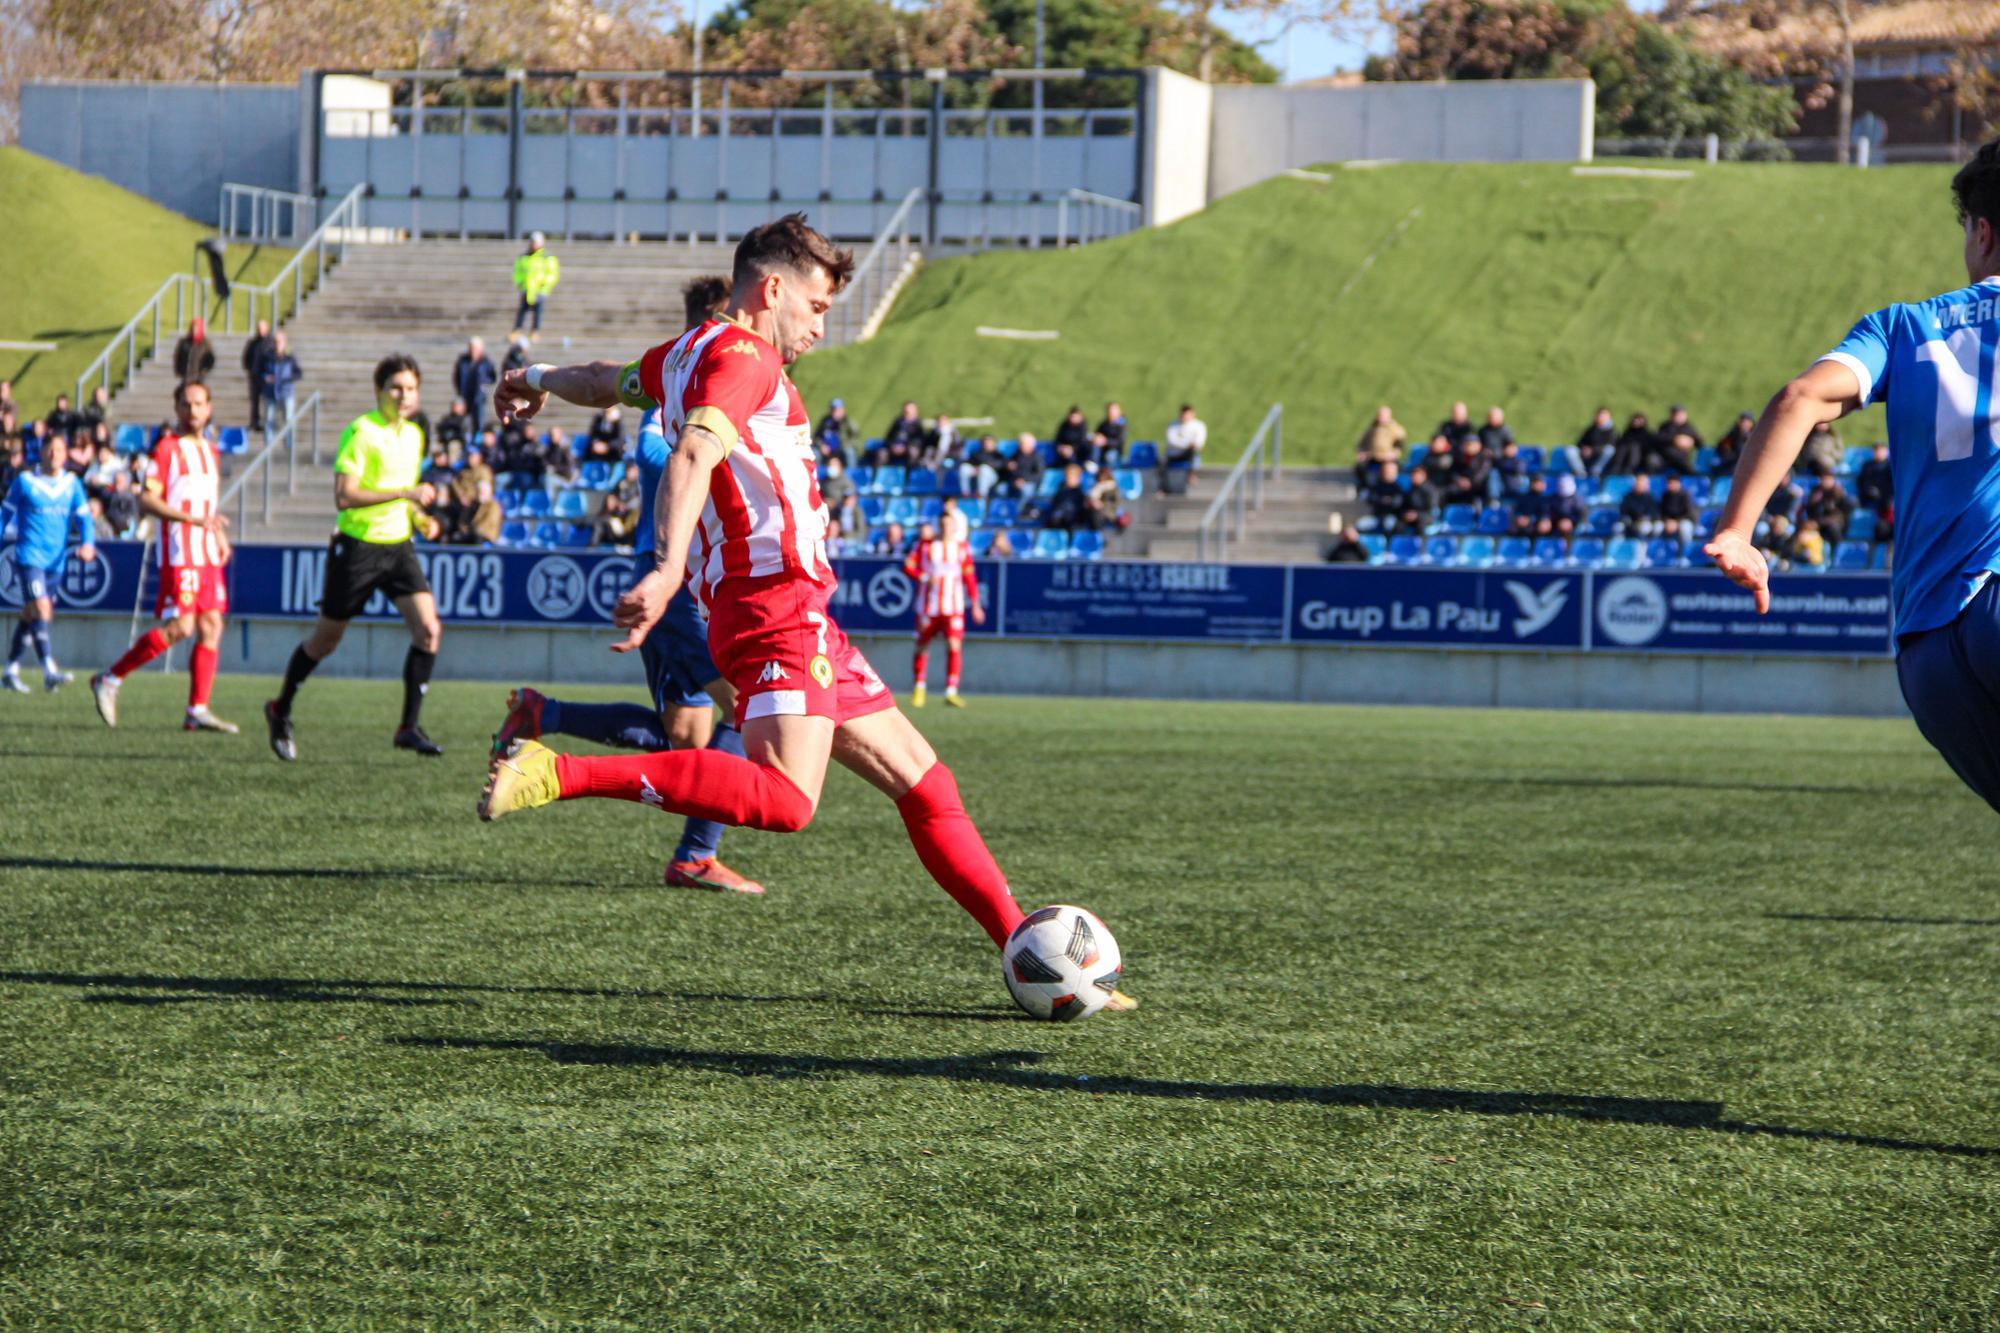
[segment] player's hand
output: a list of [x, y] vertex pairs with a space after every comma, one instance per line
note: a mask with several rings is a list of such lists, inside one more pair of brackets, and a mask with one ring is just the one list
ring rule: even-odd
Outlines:
[[1718, 568], [1736, 584], [1754, 593], [1757, 613], [1766, 614], [1770, 606], [1769, 573], [1766, 559], [1750, 540], [1738, 533], [1721, 532], [1702, 549], [1714, 560]]
[[408, 498], [418, 505], [427, 508], [436, 503], [437, 495], [435, 487], [431, 483], [425, 482], [420, 484], [408, 493]]
[[495, 388], [493, 401], [499, 419], [504, 423], [527, 420], [536, 416], [548, 400], [548, 392], [530, 389], [526, 379], [526, 368], [518, 368], [504, 373]]
[[97, 553], [95, 547], [90, 544], [84, 544], [78, 548], [77, 553], [79, 559], [85, 563], [90, 563], [96, 561]]
[[661, 620], [674, 591], [674, 585], [660, 569], [656, 568], [626, 590], [615, 605], [612, 617], [615, 626], [626, 631], [625, 639], [611, 645], [611, 651], [621, 653], [632, 651], [640, 647], [651, 628]]
[[986, 616], [983, 607], [975, 605], [971, 609], [970, 613], [972, 621], [975, 625], [983, 625], [986, 620]]

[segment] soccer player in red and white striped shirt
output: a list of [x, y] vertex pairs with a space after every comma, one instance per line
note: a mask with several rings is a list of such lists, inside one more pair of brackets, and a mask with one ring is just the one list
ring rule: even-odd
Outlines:
[[231, 555], [226, 519], [220, 512], [220, 466], [215, 450], [203, 435], [212, 411], [207, 385], [189, 380], [175, 388], [176, 428], [162, 435], [152, 452], [151, 469], [138, 502], [142, 511], [159, 521], [157, 615], [165, 623], [139, 637], [116, 663], [90, 680], [97, 710], [107, 726], [117, 726], [117, 695], [122, 679], [192, 634], [197, 639], [190, 658], [190, 693], [182, 728], [237, 733], [239, 727], [214, 715], [209, 706], [227, 607], [227, 565]]
[[927, 692], [926, 680], [929, 644], [941, 633], [947, 641], [946, 705], [964, 707], [959, 694], [966, 615], [976, 624], [985, 623], [974, 562], [966, 542], [963, 516], [952, 512], [944, 520], [945, 535], [922, 538], [905, 561], [904, 572], [918, 584], [915, 601], [916, 633], [911, 704], [919, 709], [925, 705]]
[[[494, 400], [503, 420], [533, 418], [553, 392], [573, 404], [603, 408], [619, 400], [661, 409], [667, 436], [678, 440], [662, 476], [656, 506], [655, 565], [620, 600], [612, 619], [627, 635], [613, 651], [637, 649], [686, 576], [708, 613], [710, 655], [734, 688], [746, 758], [711, 750], [675, 750], [634, 756], [562, 756], [531, 740], [516, 740], [494, 758], [478, 811], [487, 820], [563, 799], [611, 797], [730, 824], [788, 833], [805, 828], [816, 814], [829, 762], [834, 758], [895, 800], [921, 863], [999, 946], [1023, 918], [1005, 879], [963, 807], [954, 778], [828, 612], [836, 578], [823, 546], [827, 512], [818, 488], [809, 417], [784, 368], [821, 338], [834, 295], [852, 271], [853, 259], [794, 214], [746, 233], [736, 251], [730, 300], [724, 312], [622, 368], [610, 361], [559, 367], [538, 364], [503, 376]], [[1131, 1008], [1131, 1000], [1115, 995], [1108, 1008]]]

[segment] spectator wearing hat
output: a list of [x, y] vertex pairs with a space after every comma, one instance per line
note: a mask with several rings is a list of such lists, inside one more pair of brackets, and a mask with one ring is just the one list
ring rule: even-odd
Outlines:
[[527, 251], [515, 260], [513, 282], [521, 294], [513, 331], [519, 333], [532, 317], [532, 339], [538, 340], [546, 298], [559, 281], [559, 261], [546, 247], [546, 236], [538, 230], [531, 232]]
[[1555, 478], [1555, 496], [1549, 502], [1547, 535], [1569, 538], [1586, 520], [1587, 508], [1579, 493], [1576, 479], [1573, 475], [1565, 474]]
[[835, 398], [830, 401], [829, 409], [819, 422], [815, 432], [815, 440], [822, 462], [838, 456], [844, 466], [852, 466], [852, 456], [849, 449], [849, 435], [851, 429], [843, 399]]

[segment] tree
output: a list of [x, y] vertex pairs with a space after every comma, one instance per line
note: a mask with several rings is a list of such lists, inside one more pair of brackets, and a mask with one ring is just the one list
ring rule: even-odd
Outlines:
[[1849, 0], [1668, 0], [1661, 10], [1661, 19], [1703, 51], [1761, 81], [1785, 80], [1799, 86], [1798, 98], [1807, 108], [1817, 108], [1833, 98], [1836, 108], [1837, 162], [1847, 163], [1851, 144], [1854, 77], [1853, 10]]

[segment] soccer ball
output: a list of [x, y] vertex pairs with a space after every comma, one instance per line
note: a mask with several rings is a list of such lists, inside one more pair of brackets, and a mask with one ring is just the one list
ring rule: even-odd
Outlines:
[[1065, 1021], [1085, 1018], [1101, 1010], [1118, 984], [1123, 969], [1120, 948], [1103, 922], [1088, 911], [1073, 906], [1055, 905], [1041, 908], [1025, 917], [1012, 932], [1002, 950], [1004, 979], [1016, 1003], [1033, 1018]]

